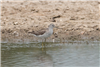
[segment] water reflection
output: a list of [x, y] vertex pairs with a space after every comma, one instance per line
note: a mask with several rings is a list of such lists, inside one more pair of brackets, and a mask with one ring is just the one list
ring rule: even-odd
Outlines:
[[[3, 67], [59, 67], [74, 66], [72, 67], [77, 66], [99, 66], [99, 43], [88, 43], [90, 44], [82, 43], [63, 43], [65, 44], [59, 43], [55, 43], [51, 44], [51, 43], [46, 44], [46, 50], [45, 48], [42, 52], [42, 49], [38, 47], [39, 46], [42, 44], [36, 44], [32, 43], [34, 44], [19, 44], [21, 45], [15, 44], [2, 44], [2, 48], [1, 53], [2, 53], [1, 57], [2, 63], [1, 62], [2, 66]], [[34, 47], [33, 45], [37, 45], [37, 47], [36, 46]], [[9, 50], [8, 48], [9, 46]]]
[[43, 52], [37, 56], [39, 64], [40, 64], [40, 67], [53, 67], [53, 63], [52, 56], [51, 55], [46, 53], [47, 52]]

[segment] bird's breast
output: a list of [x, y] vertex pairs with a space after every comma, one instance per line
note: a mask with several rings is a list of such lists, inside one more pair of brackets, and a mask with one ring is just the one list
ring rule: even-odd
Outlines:
[[51, 29], [49, 29], [49, 34], [50, 36], [53, 32], [53, 30]]

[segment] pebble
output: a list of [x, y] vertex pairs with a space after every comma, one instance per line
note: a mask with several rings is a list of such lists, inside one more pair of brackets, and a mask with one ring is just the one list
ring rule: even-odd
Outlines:
[[16, 37], [17, 35], [18, 37], [19, 33], [15, 31], [13, 33]]
[[14, 25], [18, 25], [18, 22], [14, 22]]

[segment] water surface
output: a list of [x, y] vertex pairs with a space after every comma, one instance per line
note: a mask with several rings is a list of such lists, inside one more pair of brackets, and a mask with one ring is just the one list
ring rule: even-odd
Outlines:
[[41, 46], [42, 48], [41, 43], [37, 43], [23, 44], [12, 44], [2, 43], [2, 48], [1, 53], [2, 53], [1, 57], [1, 61], [2, 67], [49, 67], [47, 66], [52, 67], [65, 67], [69, 66], [73, 67], [82, 66], [88, 67], [86, 66], [92, 66], [99, 67], [99, 42], [94, 42], [90, 43], [92, 42], [87, 43], [82, 42], [78, 43], [80, 42], [76, 43], [46, 43], [46, 47], [42, 52]]

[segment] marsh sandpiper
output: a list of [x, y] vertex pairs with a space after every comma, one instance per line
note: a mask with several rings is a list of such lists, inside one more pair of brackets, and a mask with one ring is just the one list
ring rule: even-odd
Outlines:
[[[58, 28], [53, 24], [51, 24], [47, 27], [49, 28], [41, 29], [43, 30], [29, 32], [30, 33], [36, 37], [40, 38], [45, 39], [45, 43], [46, 42], [46, 38], [50, 37], [53, 33], [53, 28]], [[42, 48], [43, 46], [43, 41], [42, 43]], [[45, 45], [45, 44], [44, 43], [44, 45]]]

